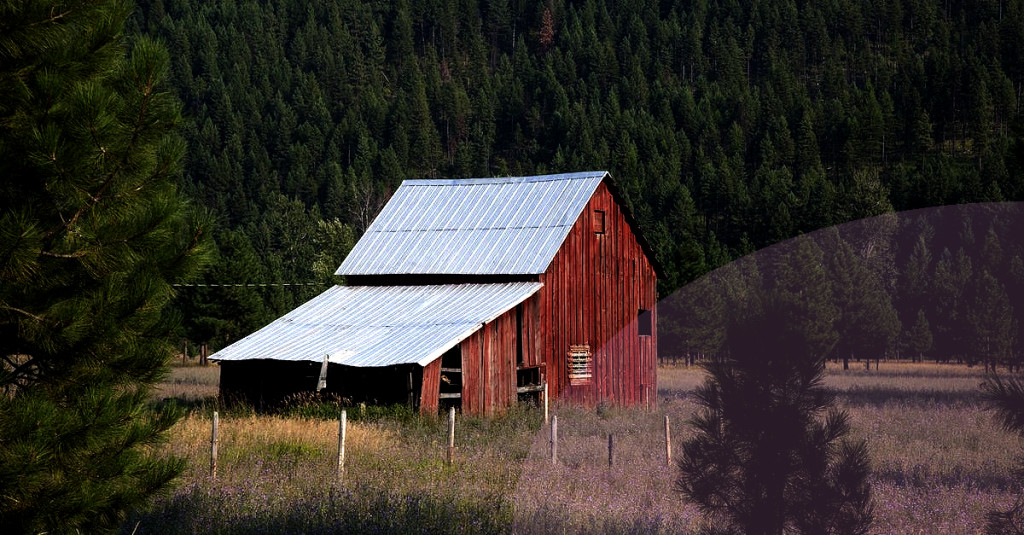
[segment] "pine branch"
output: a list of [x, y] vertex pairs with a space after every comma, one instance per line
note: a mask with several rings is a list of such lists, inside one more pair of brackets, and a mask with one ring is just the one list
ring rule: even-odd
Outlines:
[[[91, 201], [83, 205], [72, 217], [56, 228], [47, 233], [45, 237], [49, 238], [74, 226], [84, 214], [90, 211], [104, 199], [106, 193], [120, 176], [137, 147], [138, 140], [142, 134], [148, 127], [145, 122], [151, 100], [155, 96], [153, 92], [158, 81], [154, 75], [154, 69], [150, 68], [144, 84], [137, 87], [142, 96], [138, 112], [134, 117], [133, 128], [128, 142], [112, 169], [108, 172], [99, 188], [93, 193], [87, 193]], [[106, 158], [111, 158], [110, 154], [94, 137], [94, 145], [98, 146]], [[95, 132], [95, 128], [90, 128], [90, 132]]]
[[92, 251], [86, 250], [80, 250], [73, 253], [67, 254], [55, 253], [43, 250], [38, 253], [42, 256], [45, 256], [54, 258], [71, 259], [82, 258], [87, 256]]
[[45, 323], [45, 320], [40, 316], [36, 315], [32, 313], [16, 307], [12, 307], [7, 305], [0, 305], [0, 308], [14, 312], [28, 317], [35, 320], [40, 323]]
[[1016, 377], [1004, 378], [992, 372], [981, 386], [983, 400], [987, 408], [993, 411], [1005, 430], [1024, 436], [1024, 384]]
[[54, 23], [70, 15], [76, 11], [75, 9], [69, 9], [60, 13], [54, 14], [54, 10], [52, 7], [48, 18], [27, 24], [26, 26], [31, 28], [42, 25]]

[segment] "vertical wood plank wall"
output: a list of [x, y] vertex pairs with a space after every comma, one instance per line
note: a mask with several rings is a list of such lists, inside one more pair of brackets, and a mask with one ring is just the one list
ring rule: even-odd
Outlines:
[[[462, 356], [462, 409], [464, 413], [490, 415], [502, 412], [516, 402], [516, 340], [519, 335], [516, 328], [516, 309], [512, 308], [459, 344]], [[524, 361], [531, 352], [524, 345]], [[525, 327], [528, 322], [524, 316], [524, 331], [531, 330]], [[535, 359], [535, 355], [530, 355], [529, 359]]]
[[439, 408], [439, 402], [440, 380], [442, 359], [439, 357], [424, 367], [423, 372], [419, 406], [421, 414], [436, 414]]
[[[588, 407], [604, 402], [622, 405], [656, 405], [656, 304], [657, 296], [655, 272], [607, 185], [602, 182], [590, 200], [546, 272], [539, 279], [545, 285], [538, 294], [543, 353], [550, 396], [554, 398], [566, 397]], [[593, 355], [594, 375], [590, 385], [570, 387], [566, 354], [571, 344], [589, 344]], [[637, 335], [637, 314], [640, 309], [652, 310], [652, 335], [642, 336]], [[605, 233], [595, 234], [594, 210], [604, 211]]]
[[522, 309], [523, 327], [523, 367], [536, 367], [544, 364], [542, 348], [544, 341], [539, 335], [541, 331], [540, 322], [540, 295], [543, 289], [520, 305]]
[[480, 329], [462, 342], [460, 346], [462, 358], [462, 377], [461, 408], [464, 413], [471, 414], [483, 414], [483, 397], [484, 379], [482, 375], [483, 369], [482, 344], [484, 329]]

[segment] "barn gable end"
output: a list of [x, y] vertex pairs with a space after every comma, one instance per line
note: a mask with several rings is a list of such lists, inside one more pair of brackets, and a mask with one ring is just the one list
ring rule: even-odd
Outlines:
[[[645, 253], [645, 246], [633, 230], [629, 216], [606, 183], [602, 183], [592, 196], [547, 270], [539, 279], [545, 286], [538, 296], [544, 340], [544, 359], [551, 371], [547, 378], [552, 397], [567, 397], [580, 404], [592, 406], [602, 402], [625, 405], [654, 405], [656, 401], [656, 271]], [[570, 381], [569, 357], [571, 347], [582, 345], [590, 347], [593, 375], [590, 381]], [[639, 335], [640, 311], [650, 311], [650, 335]]]

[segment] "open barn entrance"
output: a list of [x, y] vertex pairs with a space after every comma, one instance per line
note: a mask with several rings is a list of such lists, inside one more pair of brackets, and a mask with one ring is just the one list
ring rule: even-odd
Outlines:
[[[223, 401], [229, 403], [245, 403], [260, 411], [281, 406], [289, 396], [316, 392], [321, 364], [309, 361], [282, 361], [268, 360], [226, 361], [220, 362], [221, 372], [220, 390]], [[328, 368], [326, 387], [321, 393], [340, 397], [344, 404], [396, 405], [407, 404], [414, 411], [419, 409], [420, 397], [424, 368], [414, 364], [379, 367], [355, 367], [330, 364]]]
[[230, 405], [241, 403], [246, 404], [259, 412], [281, 406], [288, 397], [298, 393], [315, 392], [322, 364], [310, 361], [285, 361], [265, 359], [243, 361], [223, 361], [219, 363], [220, 371], [220, 394], [221, 402]]
[[538, 407], [542, 402], [542, 393], [544, 388], [542, 380], [541, 369], [540, 365], [539, 366], [523, 367], [517, 369], [517, 397], [519, 403], [527, 403]]
[[419, 409], [420, 395], [423, 376], [423, 368], [417, 364], [380, 367], [359, 367], [332, 365], [328, 373], [328, 391], [336, 393], [342, 397], [343, 402], [352, 404], [365, 403], [369, 405], [388, 405], [405, 404], [415, 411]]
[[439, 408], [442, 414], [448, 411], [452, 406], [461, 413], [462, 405], [463, 375], [462, 370], [462, 359], [460, 346], [456, 345], [441, 356], [441, 371], [439, 391]]

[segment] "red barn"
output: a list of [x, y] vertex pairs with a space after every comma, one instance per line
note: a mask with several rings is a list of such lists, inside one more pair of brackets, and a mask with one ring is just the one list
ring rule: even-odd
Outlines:
[[346, 277], [347, 286], [336, 286], [264, 328], [210, 357], [222, 366], [221, 393], [226, 396], [273, 399], [297, 390], [310, 390], [326, 377], [326, 389], [354, 401], [409, 402], [423, 412], [436, 412], [440, 405], [457, 405], [464, 413], [489, 414], [502, 411], [523, 397], [536, 396], [546, 382], [551, 399], [568, 399], [577, 404], [654, 405], [656, 398], [656, 273], [653, 256], [605, 171], [541, 176], [454, 180], [408, 180], [402, 184], [336, 272]]

